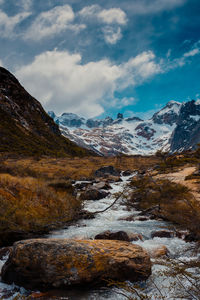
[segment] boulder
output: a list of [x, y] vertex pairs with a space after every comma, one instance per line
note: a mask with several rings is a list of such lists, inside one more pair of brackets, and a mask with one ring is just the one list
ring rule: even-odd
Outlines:
[[102, 167], [96, 170], [94, 174], [97, 177], [103, 177], [111, 175], [114, 176], [120, 176], [121, 171], [117, 169], [112, 166], [106, 166]]
[[112, 231], [108, 230], [106, 231], [105, 231], [95, 236], [95, 239], [100, 240], [116, 240], [125, 241], [129, 242], [130, 241], [128, 236], [126, 232], [122, 231], [114, 232], [110, 232]]
[[94, 188], [91, 188], [86, 190], [82, 192], [81, 191], [80, 198], [82, 200], [99, 200], [104, 198], [108, 196], [109, 194], [109, 193], [103, 190], [99, 190]]
[[174, 233], [173, 231], [163, 230], [159, 230], [161, 231], [156, 231], [152, 233], [151, 232], [151, 237], [154, 238], [154, 237], [165, 238], [170, 238], [174, 237]]
[[135, 220], [135, 215], [129, 215], [131, 216], [123, 217], [122, 217], [117, 220], [127, 221], [131, 222]]
[[113, 176], [111, 175], [107, 177], [106, 182], [110, 183], [121, 182], [122, 182], [122, 180], [120, 176]]
[[122, 175], [125, 176], [129, 176], [133, 173], [129, 170], [126, 170], [122, 172]]
[[112, 232], [109, 230], [106, 231], [101, 233], [95, 236], [95, 239], [112, 240], [117, 240], [130, 242], [132, 241], [143, 240], [143, 238], [141, 234], [125, 232], [124, 231]]
[[149, 250], [148, 251], [149, 254], [151, 258], [157, 258], [168, 255], [169, 253], [169, 252], [168, 248], [164, 245], [159, 245], [157, 246], [156, 246], [153, 248]]
[[128, 280], [135, 281], [147, 279], [151, 273], [151, 265], [150, 258], [146, 250], [139, 246], [127, 242], [102, 240], [85, 240], [63, 239], [31, 239], [33, 240], [20, 241], [15, 243], [10, 254], [9, 258], [3, 267], [2, 272], [2, 281], [9, 284], [14, 283], [29, 289], [40, 288], [57, 288], [75, 285], [84, 285], [88, 283], [101, 283], [108, 279], [120, 281]]
[[183, 231], [176, 231], [175, 234], [176, 237], [181, 239], [185, 239], [186, 237], [187, 235], [188, 237], [189, 231], [185, 230], [181, 230]]
[[11, 251], [11, 247], [2, 247], [4, 248], [0, 248], [0, 260], [3, 260], [10, 252]]
[[135, 221], [148, 221], [149, 219], [149, 217], [145, 216], [136, 216], [135, 219]]
[[95, 189], [102, 189], [107, 190], [112, 189], [112, 188], [108, 182], [102, 181], [97, 183], [96, 183], [93, 185]]
[[138, 241], [139, 240], [143, 241], [143, 236], [141, 234], [137, 233], [135, 233], [127, 232], [129, 239], [130, 242], [134, 241]]
[[91, 182], [79, 182], [81, 183], [76, 183], [74, 186], [76, 189], [81, 190], [88, 187], [90, 184], [91, 186]]

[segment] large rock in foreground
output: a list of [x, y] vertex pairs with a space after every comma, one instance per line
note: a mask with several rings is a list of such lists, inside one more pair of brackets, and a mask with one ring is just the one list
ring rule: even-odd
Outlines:
[[83, 240], [61, 239], [33, 239], [15, 243], [8, 260], [4, 266], [2, 272], [2, 278], [4, 282], [9, 283], [13, 282], [28, 288], [32, 288], [45, 287], [43, 288], [69, 286], [79, 284], [94, 283], [100, 283], [105, 279], [111, 279], [120, 281], [127, 280], [134, 281], [146, 279], [151, 273], [151, 264], [149, 254], [141, 247], [127, 242], [102, 240]]

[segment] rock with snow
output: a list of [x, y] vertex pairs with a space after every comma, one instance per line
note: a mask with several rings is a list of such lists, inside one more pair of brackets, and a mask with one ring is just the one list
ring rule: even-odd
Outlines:
[[179, 113], [181, 107], [181, 103], [177, 102], [172, 100], [173, 101], [169, 101], [165, 107], [158, 112], [153, 115], [152, 120], [157, 124], [167, 124], [172, 126], [172, 125], [176, 123], [178, 119]]

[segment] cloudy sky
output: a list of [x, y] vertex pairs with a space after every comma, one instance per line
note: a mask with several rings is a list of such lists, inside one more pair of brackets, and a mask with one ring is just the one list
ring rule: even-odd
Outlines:
[[194, 0], [69, 0], [0, 0], [0, 64], [15, 74], [26, 89], [41, 102], [46, 110], [53, 110], [57, 115], [66, 112], [73, 112], [85, 117], [104, 116], [109, 115], [114, 117], [117, 112], [122, 112], [127, 116], [134, 115], [147, 116], [170, 100], [184, 101], [200, 98], [200, 0]]

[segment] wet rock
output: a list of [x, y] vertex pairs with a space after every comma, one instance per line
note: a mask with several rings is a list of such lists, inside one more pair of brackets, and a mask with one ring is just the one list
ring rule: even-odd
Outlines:
[[176, 231], [175, 234], [176, 237], [181, 239], [185, 239], [189, 234], [189, 231], [185, 230], [183, 231]]
[[129, 176], [133, 173], [129, 170], [125, 170], [127, 171], [123, 171], [122, 174], [124, 176]]
[[146, 221], [150, 219], [148, 216], [143, 216], [130, 215], [130, 216], [121, 218], [118, 220], [130, 221], [128, 222], [137, 221]]
[[167, 256], [169, 253], [169, 252], [168, 248], [164, 245], [157, 245], [159, 246], [154, 246], [156, 247], [149, 250], [148, 251], [149, 254], [151, 258], [158, 258], [163, 256]]
[[90, 184], [91, 186], [91, 182], [79, 182], [81, 183], [77, 183], [74, 185], [76, 189], [81, 190], [89, 186]]
[[200, 240], [199, 236], [196, 234], [191, 232], [191, 233], [186, 234], [186, 236], [184, 238], [185, 241], [188, 242], [195, 242]]
[[81, 200], [99, 200], [104, 198], [108, 196], [109, 194], [109, 193], [103, 190], [100, 190], [93, 188], [89, 189], [86, 189], [88, 190], [81, 192], [80, 197]]
[[94, 175], [97, 177], [104, 177], [109, 175], [116, 176], [120, 176], [121, 171], [117, 169], [112, 166], [106, 166], [102, 167], [95, 171]]
[[14, 282], [16, 284], [30, 289], [39, 288], [61, 287], [68, 286], [91, 283], [100, 283], [107, 279], [122, 281], [126, 280], [133, 281], [147, 279], [151, 273], [151, 265], [150, 258], [146, 250], [139, 246], [129, 243], [120, 241], [94, 240], [53, 239], [34, 239], [15, 243], [13, 247], [10, 255], [2, 270], [2, 277], [3, 281], [10, 284]]
[[112, 231], [108, 230], [106, 231], [105, 231], [95, 236], [95, 239], [110, 240], [118, 240], [125, 241], [129, 242], [130, 241], [128, 236], [126, 232], [122, 231], [114, 232], [110, 232]]
[[101, 233], [95, 236], [95, 239], [112, 240], [117, 240], [130, 242], [132, 241], [143, 240], [142, 235], [135, 233], [123, 232], [125, 231], [112, 232], [109, 230], [106, 231]]
[[82, 210], [79, 215], [80, 218], [83, 219], [94, 219], [95, 218], [95, 214], [91, 212], [84, 210]]
[[50, 296], [49, 295], [48, 293], [34, 292], [36, 293], [32, 293], [31, 296], [30, 294], [28, 298], [31, 299], [44, 299], [45, 296], [45, 299], [52, 299], [50, 298], [46, 298]]
[[0, 260], [1, 260], [10, 253], [11, 249], [11, 247], [4, 247], [0, 249]]
[[145, 221], [149, 220], [149, 217], [145, 216], [136, 216], [135, 219], [137, 221]]
[[112, 189], [112, 188], [108, 182], [103, 181], [101, 182], [96, 183], [93, 185], [95, 189], [102, 189], [107, 190]]
[[152, 233], [151, 232], [151, 237], [154, 238], [154, 237], [165, 238], [171, 238], [175, 236], [173, 235], [175, 235], [173, 231], [163, 230], [159, 230], [161, 231], [156, 231]]
[[110, 183], [121, 182], [122, 182], [122, 180], [120, 176], [108, 176], [108, 179], [107, 177], [106, 182]]
[[123, 217], [119, 218], [119, 220], [132, 222], [133, 221], [135, 220], [135, 215], [131, 215], [127, 217]]
[[141, 234], [135, 233], [131, 233], [127, 232], [129, 239], [130, 242], [134, 241], [138, 241], [139, 240], [143, 241], [143, 236]]

